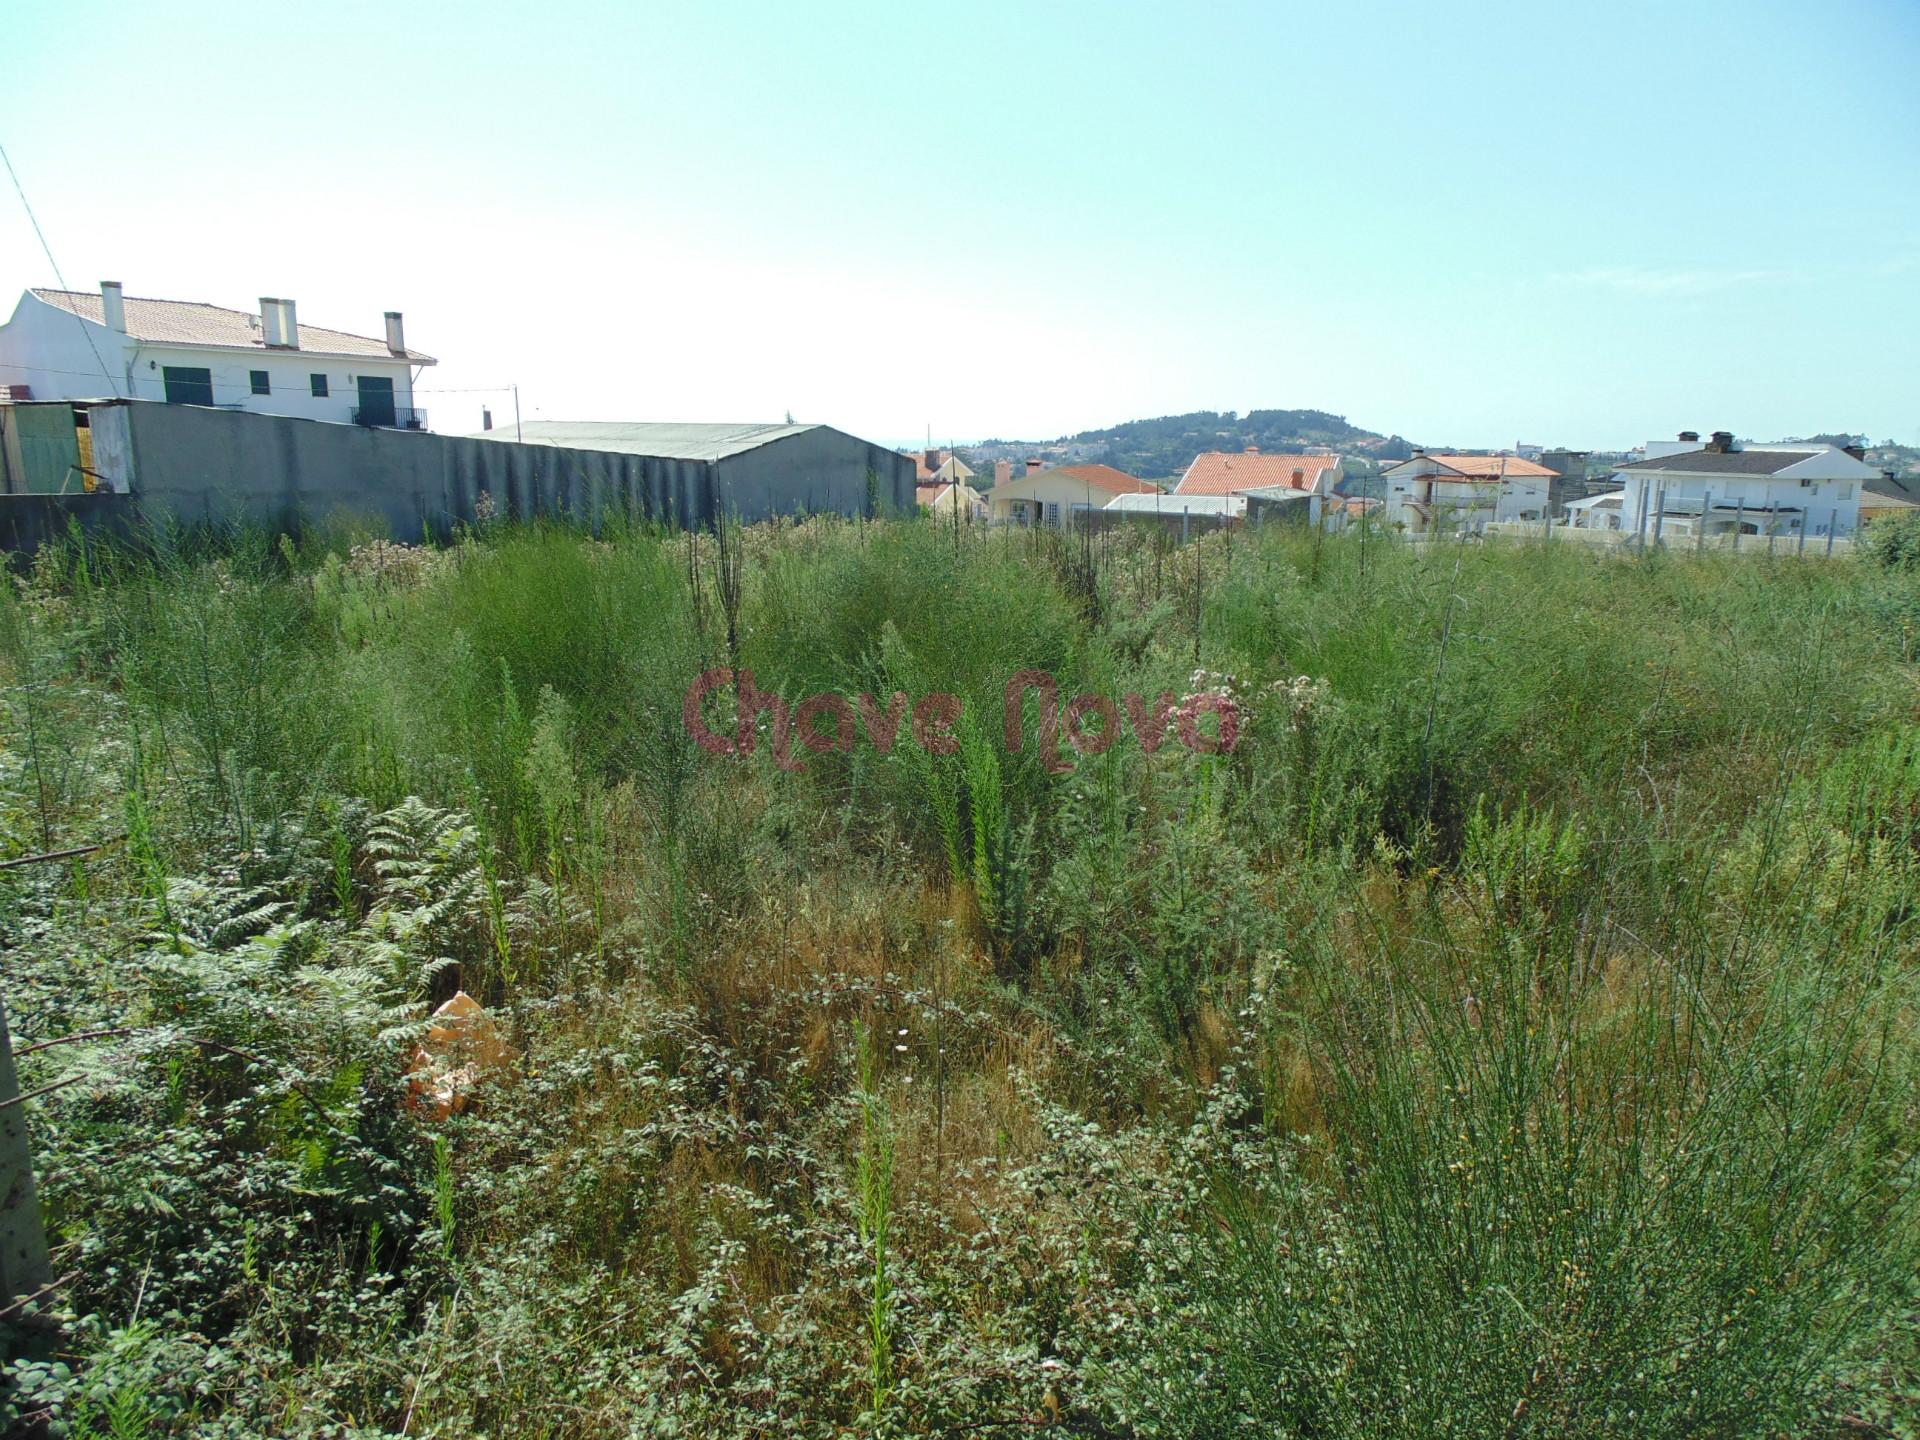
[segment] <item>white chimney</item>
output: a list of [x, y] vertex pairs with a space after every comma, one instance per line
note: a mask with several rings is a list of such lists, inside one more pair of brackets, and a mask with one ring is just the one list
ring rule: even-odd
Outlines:
[[403, 320], [401, 311], [384, 312], [386, 344], [389, 351], [396, 355], [404, 355], [406, 348], [404, 341]]
[[263, 344], [270, 348], [298, 349], [298, 335], [294, 300], [263, 296], [260, 301]]
[[102, 281], [100, 285], [103, 308], [103, 321], [108, 328], [125, 334], [127, 329], [122, 287], [121, 283], [116, 281]]

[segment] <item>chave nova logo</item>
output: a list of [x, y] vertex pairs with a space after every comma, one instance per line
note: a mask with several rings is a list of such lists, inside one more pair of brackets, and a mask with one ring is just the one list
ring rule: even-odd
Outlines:
[[[909, 713], [909, 695], [895, 691], [884, 707], [866, 692], [851, 698], [830, 692], [809, 696], [794, 707], [778, 693], [759, 689], [753, 670], [722, 667], [703, 672], [685, 691], [683, 722], [696, 743], [711, 755], [743, 756], [754, 752], [763, 714], [768, 718], [774, 759], [781, 769], [798, 773], [807, 767], [794, 753], [794, 740], [813, 754], [851, 753], [861, 730], [878, 754], [891, 754]], [[1038, 743], [1047, 770], [1065, 774], [1074, 768], [1060, 750], [1061, 734], [1077, 753], [1099, 755], [1122, 738], [1121, 705], [1106, 696], [1087, 692], [1074, 697], [1061, 713], [1058, 683], [1049, 672], [1028, 669], [1010, 677], [1003, 692], [1003, 735], [1010, 754], [1023, 751], [1026, 692], [1039, 692]], [[1123, 697], [1124, 710], [1138, 744], [1150, 755], [1164, 744], [1170, 724], [1187, 750], [1207, 754], [1233, 751], [1241, 730], [1238, 704], [1224, 689], [1210, 688], [1179, 698], [1165, 690], [1150, 703], [1133, 691]], [[929, 754], [952, 755], [961, 747], [956, 729], [964, 714], [964, 700], [948, 692], [933, 692], [911, 705], [910, 735]], [[707, 715], [708, 698], [731, 686], [735, 693], [735, 723], [732, 735], [713, 729]], [[1202, 729], [1201, 718], [1215, 716], [1214, 734]]]

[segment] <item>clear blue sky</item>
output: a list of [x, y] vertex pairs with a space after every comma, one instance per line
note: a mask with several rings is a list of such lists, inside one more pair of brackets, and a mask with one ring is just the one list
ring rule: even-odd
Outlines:
[[[1626, 4], [981, 4], [476, 3], [109, 5], [12, 6], [0, 52], [0, 133], [73, 286], [119, 278], [130, 293], [252, 306], [260, 294], [293, 295], [305, 320], [376, 333], [382, 309], [405, 310], [410, 342], [443, 358], [422, 382], [437, 429], [477, 427], [480, 386], [519, 381], [527, 413], [551, 418], [818, 419], [882, 439], [1032, 437], [1191, 408], [1323, 407], [1427, 443], [1624, 445], [1692, 426], [1763, 438], [1839, 427], [1920, 442], [1920, 7], [1911, 0]], [[0, 289], [52, 282], [15, 196], [0, 190]]]

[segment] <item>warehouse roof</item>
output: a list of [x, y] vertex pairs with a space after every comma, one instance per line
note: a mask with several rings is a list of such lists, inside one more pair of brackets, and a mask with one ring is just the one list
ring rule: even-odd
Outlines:
[[822, 427], [806, 424], [527, 421], [516, 428], [502, 428], [481, 432], [476, 438], [542, 444], [558, 447], [632, 454], [655, 458], [710, 462], [739, 454]]
[[[267, 351], [258, 314], [204, 303], [127, 296], [123, 299], [127, 334], [137, 341]], [[389, 350], [384, 340], [301, 323], [297, 324], [299, 351], [321, 355], [404, 360], [413, 364], [434, 364], [433, 357], [411, 350], [398, 354]], [[31, 293], [38, 299], [96, 324], [105, 324], [102, 294], [35, 287]]]

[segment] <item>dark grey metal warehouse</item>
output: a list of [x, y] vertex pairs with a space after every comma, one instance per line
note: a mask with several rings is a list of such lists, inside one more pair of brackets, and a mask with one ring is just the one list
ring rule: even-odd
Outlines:
[[822, 424], [710, 424], [536, 421], [471, 437], [497, 443], [549, 446], [564, 451], [633, 456], [644, 461], [648, 492], [665, 497], [677, 514], [704, 525], [722, 511], [750, 520], [781, 514], [829, 512], [856, 515], [883, 508], [914, 511], [914, 467], [910, 458]]

